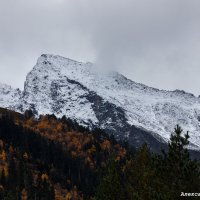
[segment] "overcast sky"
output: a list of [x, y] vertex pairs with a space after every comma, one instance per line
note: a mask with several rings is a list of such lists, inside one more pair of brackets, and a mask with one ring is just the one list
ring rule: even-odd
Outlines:
[[0, 82], [10, 84], [14, 87], [18, 87], [22, 88], [27, 72], [29, 72], [36, 62], [37, 58], [44, 53], [48, 53], [60, 55], [80, 61], [90, 61], [96, 63], [100, 66], [115, 69], [135, 81], [143, 83], [158, 88], [171, 90], [178, 89], [183, 89], [196, 95], [200, 94], [200, 0], [0, 0]]

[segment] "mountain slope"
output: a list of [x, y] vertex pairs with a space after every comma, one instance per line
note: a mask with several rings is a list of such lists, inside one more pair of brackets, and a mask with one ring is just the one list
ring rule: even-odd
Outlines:
[[[128, 139], [130, 143], [135, 146], [139, 146], [145, 141], [149, 143], [153, 149], [159, 149], [158, 144], [168, 141], [171, 133], [176, 124], [180, 124], [184, 129], [190, 131], [191, 148], [200, 148], [200, 99], [191, 94], [178, 90], [170, 92], [156, 89], [140, 84], [134, 82], [115, 72], [103, 72], [99, 71], [90, 63], [82, 63], [58, 56], [50, 55], [42, 55], [33, 69], [27, 76], [23, 93], [20, 97], [21, 104], [17, 105], [16, 100], [13, 102], [7, 102], [18, 111], [23, 112], [27, 109], [32, 109], [37, 115], [42, 114], [49, 114], [53, 113], [58, 117], [65, 115], [70, 118], [75, 120], [81, 124], [92, 128], [97, 127], [114, 134], [117, 138], [124, 139]], [[5, 107], [5, 103], [1, 101], [0, 106]]]
[[22, 92], [18, 89], [14, 89], [10, 87], [12, 86], [8, 86], [10, 85], [0, 83], [0, 105], [1, 107], [13, 109], [17, 107], [19, 103], [19, 99], [20, 99]]

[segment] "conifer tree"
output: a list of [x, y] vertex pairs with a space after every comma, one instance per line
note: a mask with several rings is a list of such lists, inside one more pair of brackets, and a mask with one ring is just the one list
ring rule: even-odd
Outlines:
[[5, 186], [6, 185], [6, 181], [5, 170], [3, 169], [1, 173], [1, 177], [0, 182], [2, 186]]
[[105, 170], [105, 174], [102, 179], [98, 188], [97, 189], [96, 199], [99, 200], [121, 200], [125, 199], [123, 189], [122, 182], [121, 184], [120, 170], [118, 164], [118, 163], [114, 158], [111, 158]]
[[14, 191], [16, 188], [17, 183], [16, 179], [17, 175], [16, 168], [15, 169], [16, 164], [13, 158], [12, 157], [9, 161], [8, 170], [8, 184], [9, 188], [13, 189]]
[[154, 181], [156, 177], [155, 170], [153, 167], [152, 160], [152, 154], [147, 144], [144, 144], [136, 153], [130, 160], [128, 160], [125, 166], [125, 172], [126, 180], [125, 178], [126, 186], [126, 191], [128, 195], [128, 199], [133, 200], [138, 200], [142, 199], [149, 200], [154, 199], [153, 184]]
[[171, 134], [170, 141], [168, 145], [168, 151], [166, 154], [164, 151], [164, 156], [160, 163], [161, 167], [160, 168], [160, 172], [158, 172], [158, 174], [165, 189], [167, 185], [168, 186], [167, 190], [170, 191], [171, 195], [172, 198], [176, 198], [180, 195], [181, 191], [187, 191], [194, 192], [199, 190], [200, 184], [200, 178], [199, 165], [197, 161], [191, 159], [187, 147], [189, 144], [189, 135], [187, 131], [187, 133], [183, 135], [183, 131], [179, 125], [177, 125], [173, 134]]

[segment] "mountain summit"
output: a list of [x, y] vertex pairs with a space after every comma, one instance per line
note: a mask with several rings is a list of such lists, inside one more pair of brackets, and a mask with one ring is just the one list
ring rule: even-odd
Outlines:
[[117, 72], [101, 73], [90, 63], [83, 63], [79, 62], [59, 56], [43, 54], [38, 60], [31, 72], [27, 75], [23, 91], [16, 90], [6, 85], [0, 84], [0, 106], [12, 109], [19, 112], [23, 112], [30, 108], [36, 115], [45, 114], [54, 114], [58, 117], [65, 116], [75, 120], [82, 125], [92, 128], [100, 128], [109, 133], [114, 134], [117, 139], [126, 139], [131, 144], [137, 147], [145, 142], [149, 143], [152, 149], [156, 151], [160, 148], [160, 144], [166, 144], [176, 124], [181, 125], [184, 130], [188, 130], [190, 135], [190, 148], [200, 150], [200, 99], [191, 94], [179, 90], [171, 91], [160, 90], [143, 85], [130, 80]]

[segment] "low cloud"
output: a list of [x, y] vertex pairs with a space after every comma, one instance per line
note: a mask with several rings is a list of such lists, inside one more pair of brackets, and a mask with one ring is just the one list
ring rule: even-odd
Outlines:
[[200, 58], [199, 54], [200, 50], [200, 1], [196, 0], [176, 0], [172, 1], [164, 0], [97, 0], [32, 0], [28, 1], [24, 0], [2, 0], [0, 3], [0, 25], [1, 29], [0, 36], [0, 81], [9, 83], [18, 87], [22, 87], [25, 75], [33, 66], [38, 56], [43, 53], [50, 53], [57, 54], [83, 61], [91, 61], [105, 68], [109, 68], [117, 70], [132, 79], [152, 86], [164, 89], [174, 89], [179, 88], [196, 94], [200, 94], [200, 80], [198, 76], [200, 72]]

